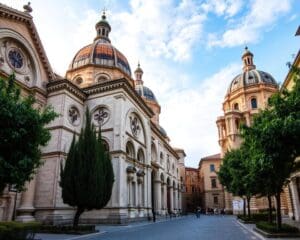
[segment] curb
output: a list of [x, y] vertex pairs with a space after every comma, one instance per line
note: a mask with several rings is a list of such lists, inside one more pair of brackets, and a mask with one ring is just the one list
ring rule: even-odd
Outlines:
[[300, 234], [294, 233], [295, 234], [289, 233], [269, 233], [255, 227], [254, 228], [253, 230], [258, 233], [267, 238], [300, 238]]
[[265, 239], [263, 236], [249, 228], [245, 226], [246, 225], [236, 220], [238, 224], [248, 231], [249, 232], [253, 234], [257, 237], [262, 240], [266, 240]]

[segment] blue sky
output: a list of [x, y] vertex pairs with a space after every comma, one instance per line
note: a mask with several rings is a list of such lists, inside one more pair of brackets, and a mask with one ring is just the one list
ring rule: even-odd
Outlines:
[[[246, 44], [254, 54], [254, 62], [258, 69], [266, 71], [272, 74], [278, 82], [283, 82], [287, 72], [286, 62], [294, 60], [292, 55], [298, 53], [300, 37], [294, 36], [300, 21], [300, 7], [299, 0], [149, 0], [132, 0], [128, 1], [114, 0], [97, 1], [93, 0], [80, 1], [62, 0], [43, 1], [32, 0], [33, 16], [52, 67], [60, 74], [64, 75], [70, 62], [77, 51], [83, 46], [91, 42], [95, 35], [94, 25], [100, 18], [102, 9], [106, 7], [108, 19], [113, 29], [110, 35], [113, 45], [123, 52], [128, 59], [133, 72], [139, 60], [144, 71], [144, 83], [153, 90], [162, 108], [160, 122], [170, 136], [172, 146], [184, 148], [187, 154], [186, 165], [196, 167], [202, 157], [219, 152], [216, 123], [216, 119], [222, 112], [222, 103], [228, 86], [233, 77], [241, 72], [241, 62], [240, 58]], [[21, 9], [25, 1], [15, 0], [1, 0], [2, 3]]]

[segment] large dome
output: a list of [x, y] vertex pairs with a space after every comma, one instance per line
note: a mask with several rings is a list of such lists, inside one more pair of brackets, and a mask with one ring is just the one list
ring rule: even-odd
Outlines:
[[98, 39], [93, 43], [86, 46], [79, 50], [76, 54], [70, 66], [70, 70], [87, 65], [91, 64], [101, 66], [116, 67], [130, 76], [131, 76], [131, 72], [129, 64], [125, 56], [118, 50], [109, 42], [102, 39]]
[[100, 21], [95, 26], [97, 34], [96, 38], [95, 38], [93, 43], [86, 46], [82, 48], [77, 52], [70, 65], [69, 70], [72, 70], [83, 66], [90, 65], [94, 65], [102, 67], [102, 66], [111, 67], [115, 67], [119, 69], [123, 72], [130, 76], [131, 76], [131, 72], [129, 64], [125, 56], [110, 43], [109, 35], [111, 28], [109, 24], [106, 20], [105, 12], [104, 12]]
[[241, 88], [245, 88], [245, 87], [261, 83], [268, 84], [272, 85], [277, 86], [277, 84], [275, 80], [272, 76], [272, 75], [266, 72], [254, 69], [251, 70], [247, 71], [246, 71], [238, 75], [231, 81], [228, 91], [229, 93]]
[[244, 54], [242, 55], [243, 67], [243, 73], [240, 74], [235, 77], [231, 82], [228, 89], [228, 94], [238, 89], [245, 88], [252, 85], [263, 84], [271, 85], [274, 87], [278, 87], [278, 86], [275, 80], [272, 75], [266, 72], [262, 71], [256, 69], [256, 67], [253, 62], [253, 57], [254, 55], [249, 51], [247, 47], [246, 46]]

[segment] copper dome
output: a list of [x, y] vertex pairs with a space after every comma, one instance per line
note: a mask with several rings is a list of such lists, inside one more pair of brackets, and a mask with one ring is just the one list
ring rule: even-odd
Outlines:
[[86, 46], [81, 49], [77, 52], [70, 65], [69, 70], [72, 70], [86, 65], [90, 65], [90, 64], [102, 67], [102, 66], [115, 67], [119, 69], [131, 77], [131, 70], [128, 62], [125, 56], [110, 43], [109, 34], [111, 28], [109, 24], [106, 20], [105, 12], [103, 13], [102, 18], [95, 26], [97, 35], [93, 43]]
[[125, 56], [118, 50], [108, 42], [105, 42], [100, 39], [93, 43], [86, 46], [79, 50], [75, 56], [70, 66], [70, 70], [90, 64], [101, 66], [106, 66], [119, 68], [122, 71], [131, 76], [131, 70], [128, 62]]

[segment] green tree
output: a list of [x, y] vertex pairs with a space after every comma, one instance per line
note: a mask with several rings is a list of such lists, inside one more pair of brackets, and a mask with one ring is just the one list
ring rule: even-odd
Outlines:
[[[260, 156], [255, 158], [254, 166], [255, 164], [257, 169], [261, 168], [260, 173], [264, 175], [265, 183], [270, 194], [274, 194], [276, 199], [276, 206], [277, 228], [281, 229], [281, 202], [280, 196], [284, 186], [286, 185], [291, 174], [299, 169], [299, 162], [295, 161], [295, 158], [300, 155], [300, 87], [299, 70], [295, 72], [295, 87], [289, 92], [284, 90], [280, 93], [273, 95], [269, 101], [269, 107], [258, 114], [254, 119], [252, 126], [244, 128], [244, 141], [251, 141], [253, 148], [257, 149]], [[266, 191], [266, 187], [262, 191]]]
[[77, 208], [74, 218], [73, 226], [77, 228], [80, 216], [85, 210], [102, 209], [107, 203], [111, 196], [114, 179], [114, 175], [109, 153], [105, 151], [101, 136], [101, 130], [99, 129], [98, 138], [97, 136], [95, 128], [91, 123], [91, 119], [88, 108], [86, 111], [86, 121], [85, 128], [81, 130], [77, 143], [74, 135], [64, 168], [61, 166], [61, 178], [60, 185], [62, 189], [62, 196], [64, 203], [65, 203]]
[[243, 143], [240, 148], [231, 150], [226, 153], [223, 159], [223, 162], [218, 173], [219, 181], [220, 179], [221, 184], [225, 186], [228, 192], [229, 192], [236, 196], [240, 196], [244, 201], [244, 217], [246, 211], [245, 207], [246, 207], [245, 201], [247, 200], [248, 213], [248, 217], [251, 218], [250, 205], [250, 201], [252, 197], [258, 192], [256, 181], [252, 171], [251, 170], [251, 156], [246, 146]]
[[41, 110], [34, 107], [35, 100], [33, 96], [23, 97], [20, 96], [21, 91], [15, 84], [15, 75], [10, 75], [7, 80], [0, 78], [0, 163], [0, 195], [8, 184], [14, 185], [18, 191], [22, 191], [24, 187], [25, 182], [31, 180], [36, 170], [41, 164], [41, 153], [40, 146], [45, 146], [51, 137], [50, 132], [45, 127], [45, 125], [52, 121], [57, 115], [49, 106]]

